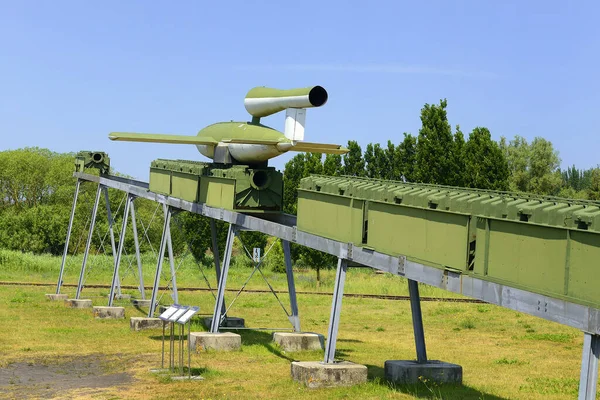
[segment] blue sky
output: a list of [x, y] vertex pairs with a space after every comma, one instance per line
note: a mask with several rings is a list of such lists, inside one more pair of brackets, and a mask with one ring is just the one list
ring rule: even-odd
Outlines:
[[[214, 2], [188, 1], [167, 2], [149, 1], [0, 1], [0, 150], [37, 146], [63, 152], [87, 149], [108, 151], [115, 169], [146, 181], [151, 160], [158, 158], [203, 159], [193, 146], [109, 142], [107, 136], [110, 131], [193, 134], [206, 125], [220, 121], [250, 119], [243, 106], [244, 93], [255, 85], [288, 88], [321, 85], [329, 91], [329, 101], [323, 108], [307, 110], [306, 140], [344, 144], [351, 138], [364, 146], [370, 142], [400, 141], [404, 132], [419, 133], [419, 112], [423, 105], [447, 98], [450, 124], [459, 124], [466, 136], [476, 126], [487, 126], [495, 139], [520, 135], [530, 140], [539, 135], [553, 141], [564, 166], [573, 164], [585, 168], [598, 165], [600, 141], [600, 81], [598, 77], [600, 54], [599, 2], [529, 1], [339, 1], [242, 1]], [[274, 128], [283, 129], [284, 115], [276, 115], [263, 120]], [[291, 155], [284, 155], [270, 162], [281, 169]]]

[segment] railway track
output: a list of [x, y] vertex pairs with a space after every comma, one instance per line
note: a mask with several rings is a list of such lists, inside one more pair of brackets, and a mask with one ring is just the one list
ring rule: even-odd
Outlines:
[[[406, 301], [410, 299], [408, 295], [380, 295], [372, 294], [344, 293], [344, 297], [359, 298], [365, 298], [389, 300], [394, 301]], [[476, 299], [460, 298], [434, 297], [421, 296], [421, 301], [441, 302], [462, 303], [468, 303], [487, 304], [484, 302]], [[52, 287], [57, 285], [50, 283], [22, 282], [12, 282], [0, 281], [0, 286], [17, 286]], [[199, 287], [178, 287], [177, 291], [192, 291], [209, 292], [211, 289]], [[331, 296], [332, 294], [327, 292], [295, 291], [299, 295], [312, 295]], [[110, 289], [110, 286], [105, 284], [86, 284], [85, 288]], [[249, 293], [270, 293], [270, 290], [250, 289], [245, 289], [244, 292]], [[137, 286], [129, 285], [121, 285], [121, 289], [129, 289], [138, 290]], [[77, 284], [63, 284], [62, 287], [77, 287]], [[287, 291], [274, 291], [278, 294], [287, 294]], [[237, 289], [226, 289], [227, 292], [237, 292]], [[167, 290], [167, 287], [161, 285], [160, 290]]]

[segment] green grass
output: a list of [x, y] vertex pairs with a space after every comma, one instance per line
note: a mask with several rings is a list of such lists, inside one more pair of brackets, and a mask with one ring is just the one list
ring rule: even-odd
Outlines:
[[[0, 281], [15, 282], [19, 281], [56, 283], [62, 257], [46, 255], [36, 255], [0, 249]], [[408, 288], [405, 279], [391, 274], [380, 274], [369, 268], [349, 268], [348, 277], [356, 276], [362, 279], [347, 279], [344, 293], [369, 294], [408, 295]], [[198, 266], [191, 255], [176, 257], [177, 277], [178, 287], [190, 287], [213, 288], [217, 286], [214, 267], [210, 261], [207, 265]], [[296, 289], [300, 291], [317, 292], [332, 292], [335, 280], [335, 269], [321, 270], [321, 283], [317, 283], [314, 270], [296, 270], [295, 277]], [[110, 284], [112, 276], [113, 256], [92, 254], [88, 259], [84, 283], [89, 285], [94, 284]], [[228, 281], [228, 289], [240, 289], [253, 268], [244, 260], [244, 256], [235, 256], [231, 266]], [[138, 286], [137, 267], [134, 255], [125, 255], [120, 266], [122, 285]], [[77, 284], [82, 262], [82, 255], [67, 257], [63, 279], [64, 284]], [[152, 254], [142, 254], [143, 276], [146, 287], [151, 287], [156, 269], [156, 257]], [[262, 272], [276, 290], [287, 291], [287, 280], [284, 274], [274, 272], [265, 267]], [[462, 296], [422, 284], [420, 290], [421, 297], [447, 298], [465, 298]], [[269, 289], [258, 273], [248, 283], [247, 289]], [[163, 266], [163, 278], [160, 285], [167, 285], [169, 278], [169, 259], [165, 259]]]
[[540, 341], [546, 341], [560, 343], [570, 343], [574, 338], [574, 334], [558, 333], [547, 333], [535, 334], [531, 333], [533, 334], [528, 334], [523, 337], [526, 339]]
[[[90, 310], [67, 309], [62, 304], [45, 300], [44, 293], [53, 292], [49, 287], [0, 286], [0, 306], [3, 328], [0, 332], [0, 367], [15, 362], [55, 363], [62, 358], [101, 355], [106, 359], [106, 372], [127, 372], [136, 379], [126, 386], [109, 388], [96, 391], [76, 390], [64, 393], [66, 397], [101, 398], [208, 398], [413, 399], [571, 399], [576, 394], [581, 355], [582, 335], [577, 330], [492, 305], [460, 303], [422, 302], [428, 357], [463, 365], [464, 386], [440, 385], [424, 381], [417, 385], [392, 385], [384, 379], [383, 363], [391, 359], [415, 359], [410, 302], [346, 297], [343, 301], [336, 357], [365, 365], [368, 369], [368, 383], [356, 387], [316, 390], [308, 389], [290, 379], [290, 361], [322, 360], [323, 352], [285, 353], [271, 342], [271, 332], [258, 330], [242, 331], [242, 351], [230, 353], [207, 352], [192, 355], [192, 368], [201, 372], [206, 380], [199, 382], [178, 382], [151, 374], [148, 370], [160, 366], [161, 330], [130, 332], [128, 318], [144, 314], [124, 300], [116, 303], [125, 307], [127, 320], [95, 320]], [[1, 252], [0, 280], [55, 282], [60, 258]], [[244, 317], [248, 327], [290, 327], [289, 323], [278, 302], [271, 294], [242, 293], [231, 309], [230, 315]], [[380, 294], [385, 291], [391, 294], [407, 294], [406, 281], [398, 277], [375, 273], [367, 269], [349, 269], [345, 292]], [[298, 298], [303, 331], [327, 333], [332, 296], [300, 294]], [[210, 313], [215, 305], [210, 292], [180, 291], [180, 303], [200, 306], [202, 315]], [[179, 286], [206, 286], [193, 263], [185, 262], [178, 273]], [[106, 283], [110, 281], [110, 257], [106, 261], [98, 255], [87, 282]], [[250, 272], [249, 268], [238, 265], [232, 268], [228, 283], [229, 288], [239, 288]], [[297, 271], [298, 290], [313, 290], [314, 271]], [[106, 289], [86, 288], [83, 293], [98, 305], [106, 305]], [[285, 290], [287, 286], [284, 275], [265, 271], [277, 290]], [[441, 297], [451, 294], [421, 284], [422, 295]], [[319, 290], [331, 293], [333, 272], [325, 270], [323, 283]], [[78, 266], [70, 265], [64, 280], [69, 283], [76, 283]], [[146, 283], [152, 282], [152, 258], [145, 255]], [[266, 289], [265, 283], [256, 275], [249, 283], [250, 288]], [[214, 288], [214, 269], [207, 269], [207, 275]], [[124, 284], [135, 284], [133, 276], [122, 279]], [[279, 294], [281, 301], [289, 308], [287, 295]], [[191, 331], [204, 330], [195, 320]], [[63, 292], [73, 295], [75, 289], [69, 286]], [[228, 291], [226, 298], [228, 304], [234, 297]], [[168, 294], [163, 293], [162, 302], [168, 303]], [[135, 295], [135, 289], [123, 291]], [[527, 333], [534, 326], [537, 333]]]

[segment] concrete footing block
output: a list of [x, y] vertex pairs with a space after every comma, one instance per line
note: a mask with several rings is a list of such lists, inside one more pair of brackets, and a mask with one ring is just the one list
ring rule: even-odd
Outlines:
[[420, 382], [424, 378], [439, 383], [443, 383], [462, 384], [462, 368], [460, 365], [434, 360], [427, 361], [426, 363], [419, 363], [413, 360], [389, 360], [385, 361], [384, 368], [385, 379], [392, 382], [402, 384], [415, 384]]
[[158, 318], [138, 317], [130, 317], [130, 329], [134, 331], [139, 331], [149, 329], [162, 329], [163, 325], [163, 321]]
[[139, 307], [143, 307], [145, 308], [150, 307], [151, 303], [151, 300], [133, 299], [131, 299], [131, 302], [133, 306]]
[[90, 299], [67, 299], [64, 303], [66, 307], [73, 308], [91, 308], [92, 306], [92, 300]]
[[120, 295], [116, 295], [115, 294], [114, 299], [119, 300], [127, 300], [131, 299], [131, 295], [129, 294], [122, 294]]
[[68, 299], [68, 295], [66, 294], [45, 294], [46, 299], [50, 301], [64, 301]]
[[215, 350], [216, 351], [235, 351], [240, 349], [241, 345], [241, 336], [237, 334], [228, 332], [213, 333], [205, 332], [192, 332], [189, 339], [191, 348], [197, 351]]
[[[220, 326], [222, 327], [233, 328], [244, 328], [245, 326], [245, 321], [243, 318], [233, 317], [227, 317]], [[212, 322], [213, 317], [205, 317], [203, 320], [203, 324], [205, 328], [210, 329]]]
[[95, 318], [100, 319], [121, 319], [125, 318], [125, 311], [124, 307], [115, 307], [101, 306], [93, 307], [93, 313]]
[[273, 341], [280, 346], [281, 350], [288, 352], [311, 351], [324, 350], [324, 336], [316, 333], [304, 333], [296, 332], [292, 333], [286, 332], [275, 332], [273, 335]]
[[343, 362], [327, 364], [320, 362], [291, 362], [291, 375], [294, 380], [303, 383], [310, 388], [316, 388], [350, 386], [361, 384], [367, 382], [367, 367], [363, 365], [347, 362]]

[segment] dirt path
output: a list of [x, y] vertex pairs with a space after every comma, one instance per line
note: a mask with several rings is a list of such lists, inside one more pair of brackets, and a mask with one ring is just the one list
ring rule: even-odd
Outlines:
[[109, 363], [101, 354], [76, 357], [56, 357], [51, 359], [35, 360], [27, 360], [10, 364], [4, 368], [0, 368], [0, 398], [45, 398], [70, 397], [67, 392], [83, 388], [83, 392], [78, 391], [78, 396], [92, 396], [101, 389], [127, 384], [133, 381], [132, 376], [125, 372], [111, 373], [109, 369]]

